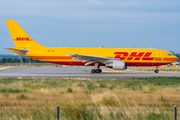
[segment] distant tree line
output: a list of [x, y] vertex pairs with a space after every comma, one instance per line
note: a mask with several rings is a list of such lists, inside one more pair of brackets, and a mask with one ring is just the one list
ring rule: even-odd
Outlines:
[[[21, 63], [21, 59], [15, 58], [13, 59], [9, 57], [10, 58], [4, 58], [0, 60], [0, 63]], [[31, 63], [43, 63], [45, 62], [41, 61], [30, 58], [31, 59]], [[29, 58], [26, 58], [22, 57], [23, 64], [24, 63], [29, 63]]]

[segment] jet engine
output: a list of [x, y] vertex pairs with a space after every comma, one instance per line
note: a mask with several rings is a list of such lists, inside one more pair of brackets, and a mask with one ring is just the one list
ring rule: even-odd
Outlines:
[[105, 65], [106, 67], [111, 68], [114, 70], [122, 70], [126, 69], [125, 62], [123, 61], [114, 61]]

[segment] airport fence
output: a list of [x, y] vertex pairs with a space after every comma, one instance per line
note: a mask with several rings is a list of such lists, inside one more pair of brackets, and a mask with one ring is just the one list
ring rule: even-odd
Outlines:
[[[57, 104], [56, 109], [56, 116], [57, 120], [60, 120], [60, 109], [59, 104]], [[177, 120], [177, 105], [174, 105], [174, 120]]]

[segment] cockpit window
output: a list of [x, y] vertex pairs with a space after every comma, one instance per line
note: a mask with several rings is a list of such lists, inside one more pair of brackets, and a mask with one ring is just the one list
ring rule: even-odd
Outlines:
[[174, 54], [169, 53], [171, 54], [168, 54], [168, 56], [172, 56]]

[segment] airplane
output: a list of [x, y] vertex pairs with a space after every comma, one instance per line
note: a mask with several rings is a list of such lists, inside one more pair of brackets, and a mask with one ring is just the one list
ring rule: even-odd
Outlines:
[[174, 62], [178, 60], [178, 58], [168, 51], [158, 49], [146, 48], [71, 48], [57, 47], [59, 48], [51, 47], [46, 47], [39, 44], [32, 39], [20, 26], [15, 20], [5, 20], [6, 23], [12, 38], [15, 45], [15, 47], [4, 48], [8, 50], [8, 51], [23, 55], [28, 57], [31, 58], [50, 63], [58, 64], [62, 65], [81, 66], [94, 66], [94, 69], [91, 70], [91, 73], [103, 73], [99, 66], [104, 66], [110, 68], [114, 70], [122, 70], [127, 69], [127, 66], [156, 66], [155, 73], [159, 73], [158, 66], [169, 64]]

